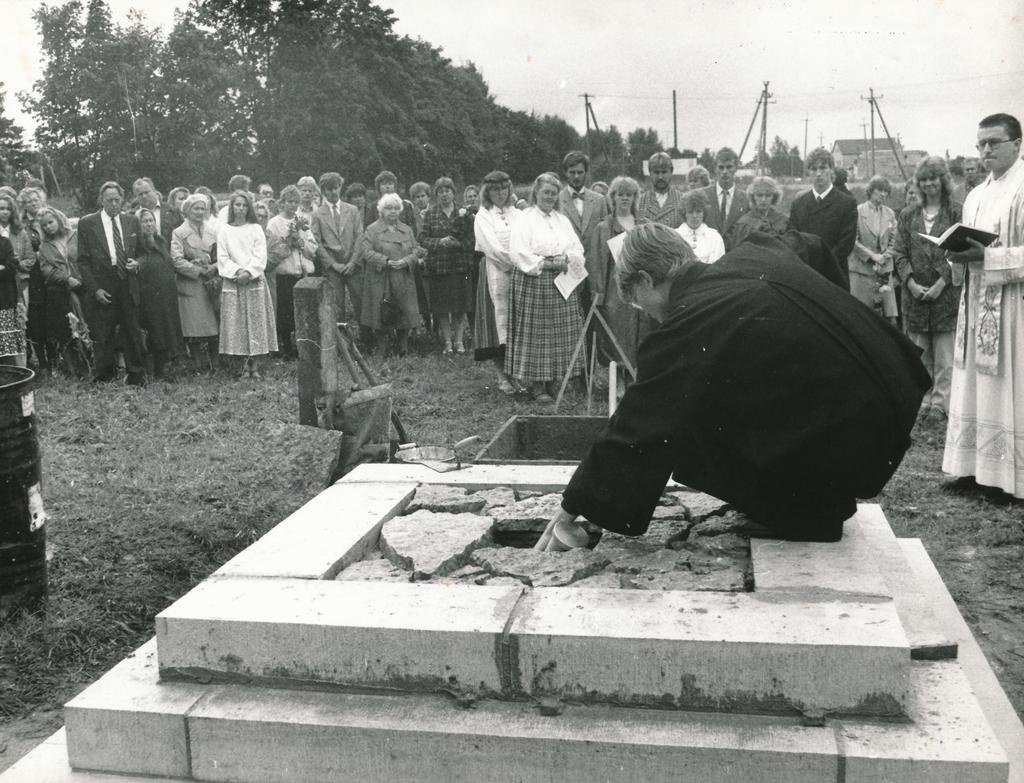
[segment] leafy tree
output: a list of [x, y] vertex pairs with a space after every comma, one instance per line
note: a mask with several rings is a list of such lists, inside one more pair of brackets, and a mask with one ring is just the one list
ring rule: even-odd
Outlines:
[[591, 154], [591, 180], [601, 180], [609, 182], [616, 176], [625, 172], [627, 168], [627, 148], [621, 134], [615, 125], [610, 125], [607, 130], [592, 130], [590, 144]]
[[[45, 70], [31, 94], [19, 96], [37, 122], [36, 142], [84, 205], [93, 203], [99, 182], [112, 178], [127, 184], [138, 175], [151, 175], [161, 188], [204, 183], [216, 188], [238, 171], [282, 185], [302, 175], [337, 169], [351, 180], [369, 181], [382, 168], [392, 169], [404, 183], [446, 174], [464, 182], [477, 180], [490, 169], [502, 166], [520, 183], [545, 170], [557, 170], [566, 151], [583, 147], [578, 133], [561, 118], [510, 111], [496, 103], [481, 72], [471, 63], [456, 66], [429, 43], [395, 34], [393, 13], [364, 0], [192, 0], [166, 36], [134, 14], [123, 24], [113, 23], [106, 0], [72, 0], [35, 13]], [[596, 159], [611, 174], [622, 170], [628, 149], [614, 126], [594, 137]]]
[[627, 152], [627, 172], [635, 178], [643, 177], [643, 164], [652, 154], [665, 150], [655, 129], [638, 127], [627, 134], [626, 144]]
[[7, 184], [15, 181], [16, 173], [22, 170], [28, 163], [28, 152], [24, 144], [23, 131], [13, 120], [5, 116], [5, 105], [6, 91], [2, 82], [0, 82], [0, 183]]
[[772, 176], [801, 176], [803, 167], [799, 148], [788, 143], [776, 135], [771, 146], [767, 162], [768, 170]]

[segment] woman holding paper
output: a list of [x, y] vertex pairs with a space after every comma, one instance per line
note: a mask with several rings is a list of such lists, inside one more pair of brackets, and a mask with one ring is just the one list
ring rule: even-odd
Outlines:
[[551, 403], [562, 378], [578, 376], [582, 370], [582, 351], [570, 368], [570, 361], [582, 332], [583, 319], [578, 286], [586, 277], [583, 248], [569, 220], [556, 209], [561, 183], [555, 174], [547, 172], [537, 177], [531, 191], [531, 204], [512, 226], [509, 241], [509, 256], [514, 266], [510, 288], [509, 339], [506, 355], [506, 371], [528, 388], [538, 402]]
[[[608, 195], [613, 212], [601, 221], [595, 234], [591, 256], [596, 262], [590, 280], [592, 292], [599, 301], [603, 313], [616, 338], [629, 360], [635, 367], [639, 342], [650, 329], [650, 320], [643, 312], [622, 301], [615, 282], [615, 262], [609, 241], [630, 230], [649, 221], [637, 217], [637, 208], [639, 197], [639, 184], [630, 177], [619, 176], [612, 181]], [[607, 346], [606, 354], [609, 359], [620, 361], [616, 351]], [[621, 238], [615, 244], [621, 245]]]
[[937, 237], [960, 219], [960, 207], [952, 201], [952, 183], [944, 158], [933, 156], [922, 161], [915, 172], [914, 181], [922, 196], [921, 204], [907, 207], [900, 213], [893, 252], [895, 264], [901, 283], [903, 319], [908, 336], [923, 352], [921, 359], [933, 379], [932, 389], [926, 394], [922, 406], [923, 414], [946, 420], [948, 409], [960, 288], [952, 284], [952, 272], [944, 251], [918, 234], [926, 234]]

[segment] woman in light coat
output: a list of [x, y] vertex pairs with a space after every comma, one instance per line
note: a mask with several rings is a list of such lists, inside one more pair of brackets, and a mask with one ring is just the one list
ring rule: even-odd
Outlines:
[[[216, 253], [217, 222], [209, 216], [209, 198], [198, 192], [189, 196], [181, 205], [185, 221], [172, 232], [170, 254], [175, 269], [179, 313], [183, 336], [196, 368], [213, 372], [219, 348], [219, 320], [218, 315], [220, 278], [217, 274]], [[206, 352], [205, 368], [200, 364], [199, 353], [203, 348]]]

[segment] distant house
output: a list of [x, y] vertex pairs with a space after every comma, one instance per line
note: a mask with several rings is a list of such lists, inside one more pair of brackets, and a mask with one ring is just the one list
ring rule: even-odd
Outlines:
[[[871, 148], [871, 141], [863, 139], [841, 139], [835, 141], [831, 151], [837, 167], [847, 169], [851, 180], [864, 180], [872, 177]], [[893, 145], [899, 154], [908, 176], [925, 153], [921, 151], [904, 151], [899, 141], [894, 139], [891, 146], [888, 139], [876, 137], [874, 153], [875, 164], [874, 173], [901, 182], [903, 178], [893, 152]], [[916, 156], [912, 163], [907, 157], [912, 154]]]
[[[697, 165], [697, 157], [680, 157], [678, 158], [672, 158], [673, 170], [673, 181], [678, 178], [684, 181], [688, 172]], [[645, 177], [650, 175], [648, 160], [642, 161], [642, 170]]]

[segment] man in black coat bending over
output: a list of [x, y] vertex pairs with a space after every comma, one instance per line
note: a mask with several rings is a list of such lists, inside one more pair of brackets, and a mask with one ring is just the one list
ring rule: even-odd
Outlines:
[[910, 341], [847, 293], [807, 266], [781, 240], [757, 233], [712, 265], [699, 264], [679, 234], [659, 224], [646, 224], [628, 232], [616, 272], [622, 296], [661, 323], [640, 345], [637, 382], [629, 387], [605, 432], [593, 445], [563, 493], [562, 509], [549, 524], [537, 548], [554, 551], [586, 545], [587, 533], [574, 522], [577, 516], [624, 535], [643, 535], [669, 477], [728, 502], [748, 515], [763, 535], [793, 540], [836, 541], [842, 537], [843, 523], [856, 512], [856, 499], [876, 496], [895, 471], [910, 443], [909, 434], [930, 379]]

